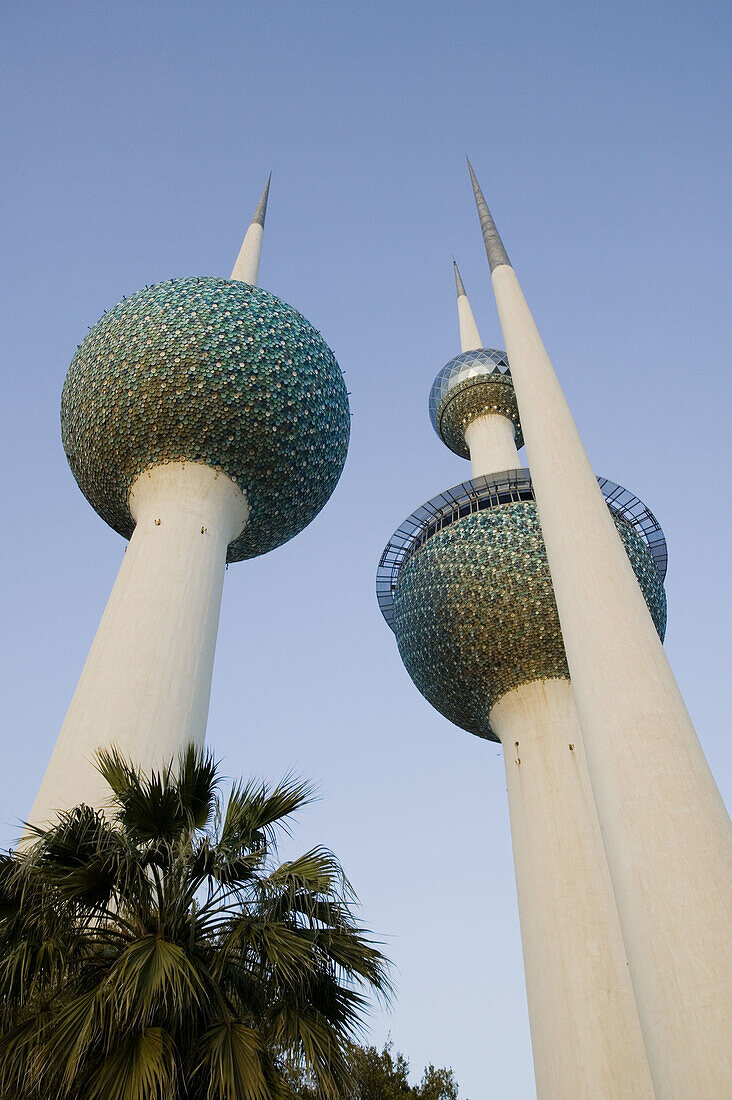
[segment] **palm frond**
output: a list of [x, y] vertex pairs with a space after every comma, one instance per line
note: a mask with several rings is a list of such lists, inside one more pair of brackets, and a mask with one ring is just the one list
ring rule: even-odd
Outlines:
[[39, 1034], [35, 1060], [36, 1073], [41, 1077], [49, 1067], [54, 1067], [62, 1086], [67, 1092], [73, 1088], [85, 1059], [96, 1050], [111, 1044], [112, 1037], [118, 1038], [114, 1024], [114, 1016], [107, 991], [98, 987], [72, 994], [60, 1003], [55, 1012], [49, 1016]]
[[265, 783], [251, 780], [245, 784], [235, 786], [229, 796], [218, 836], [219, 845], [229, 848], [239, 846], [257, 848], [266, 844], [275, 845], [277, 832], [275, 826], [289, 834], [290, 828], [287, 818], [314, 800], [314, 792], [308, 784], [288, 774], [282, 782], [271, 788]]
[[273, 1016], [272, 1023], [273, 1035], [279, 1048], [305, 1067], [307, 1074], [317, 1082], [317, 1095], [325, 1100], [342, 1100], [353, 1083], [347, 1056], [345, 1038], [342, 1029], [333, 1027], [324, 1014], [312, 1006], [298, 1008], [284, 1002]]
[[219, 767], [212, 753], [198, 748], [190, 743], [179, 756], [175, 778], [175, 782], [181, 807], [187, 818], [191, 828], [199, 830], [205, 829], [214, 811], [219, 780]]
[[147, 935], [130, 942], [111, 967], [106, 984], [114, 1001], [116, 1014], [121, 1023], [150, 1023], [156, 1010], [162, 1007], [174, 1016], [183, 1017], [193, 1009], [199, 1009], [208, 996], [206, 984], [199, 970], [190, 959], [182, 946], [153, 935]]
[[295, 859], [285, 862], [271, 872], [263, 882], [264, 887], [279, 891], [287, 890], [294, 894], [300, 891], [307, 891], [314, 895], [326, 895], [347, 898], [355, 898], [353, 890], [345, 875], [339, 862], [330, 850], [320, 846], [311, 849]]
[[171, 1037], [164, 1029], [157, 1027], [146, 1027], [139, 1032], [122, 1038], [118, 1045], [103, 1060], [91, 1077], [85, 1097], [89, 1100], [174, 1100], [177, 1095], [176, 1085], [178, 1070], [175, 1046]]
[[141, 772], [134, 764], [121, 754], [115, 745], [108, 748], [99, 748], [93, 758], [94, 765], [111, 788], [113, 796], [120, 798], [127, 790], [131, 783], [139, 781]]
[[129, 848], [122, 834], [110, 826], [103, 814], [87, 806], [81, 806], [60, 814], [57, 824], [41, 833], [27, 853], [27, 862], [42, 865], [44, 881], [55, 890], [62, 901], [81, 902], [89, 906], [106, 906], [119, 883], [121, 869], [128, 867]]
[[274, 1100], [280, 1087], [271, 1057], [266, 1050], [261, 1036], [257, 1030], [241, 1022], [225, 1019], [213, 1021], [202, 1038], [196, 1072], [208, 1080], [207, 1100]]
[[[40, 1042], [46, 1023], [46, 1013], [39, 1011], [18, 1021], [12, 1021], [3, 1016], [3, 1033], [0, 1039], [0, 1096], [20, 1100], [41, 1100], [36, 1087], [38, 1080], [37, 1064]], [[48, 1084], [53, 1087], [52, 1081], [48, 1080]]]
[[177, 837], [188, 828], [188, 819], [182, 808], [172, 773], [172, 762], [145, 776], [120, 754], [116, 748], [99, 750], [96, 755], [97, 768], [112, 788], [114, 808], [118, 819], [129, 836], [138, 842], [168, 841]]

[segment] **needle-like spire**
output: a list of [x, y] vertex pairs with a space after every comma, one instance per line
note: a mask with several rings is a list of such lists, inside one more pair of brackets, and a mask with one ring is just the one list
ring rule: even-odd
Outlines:
[[462, 296], [467, 296], [455, 258], [453, 256], [454, 275], [455, 275], [456, 288], [458, 299]]
[[271, 177], [270, 173], [251, 223], [248, 229], [231, 275], [232, 280], [245, 282], [257, 286], [259, 272], [263, 235]]
[[511, 267], [511, 264], [476, 177], [468, 158], [466, 156], [472, 184], [487, 256], [491, 272], [497, 267], [504, 265]]
[[480, 349], [482, 345], [481, 339], [456, 261], [453, 259], [456, 286], [461, 348], [462, 352]]
[[253, 218], [253, 223], [256, 223], [264, 227], [266, 215], [268, 198], [271, 180], [271, 172], [270, 172]]

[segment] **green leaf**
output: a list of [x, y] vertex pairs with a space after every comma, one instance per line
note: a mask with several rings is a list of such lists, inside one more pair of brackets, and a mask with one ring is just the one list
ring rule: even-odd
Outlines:
[[202, 830], [206, 827], [214, 811], [218, 784], [218, 766], [212, 754], [201, 750], [191, 744], [180, 755], [177, 768], [176, 783], [180, 804], [191, 828]]
[[156, 936], [147, 935], [131, 942], [113, 964], [105, 985], [113, 996], [116, 1014], [122, 1023], [149, 1022], [157, 1011], [164, 1010], [173, 1020], [201, 1007], [209, 995], [205, 980], [182, 946]]
[[84, 1100], [174, 1100], [178, 1094], [176, 1083], [178, 1075], [176, 1054], [174, 1044], [169, 1034], [159, 1027], [148, 1027], [137, 1033], [123, 1038], [105, 1058], [89, 1083]]
[[200, 1060], [195, 1072], [209, 1081], [206, 1094], [207, 1100], [272, 1100], [278, 1093], [277, 1075], [259, 1034], [255, 1029], [240, 1022], [221, 1019], [212, 1023], [202, 1038], [200, 1046]]

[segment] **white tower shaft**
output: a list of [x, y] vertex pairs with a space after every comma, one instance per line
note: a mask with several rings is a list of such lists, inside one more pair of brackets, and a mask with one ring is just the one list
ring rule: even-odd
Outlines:
[[[607, 863], [592, 795], [572, 687], [567, 680], [533, 681], [511, 691], [492, 708], [489, 721], [503, 743], [537, 1093], [539, 1100], [653, 1100], [653, 1091]], [[474, 478], [520, 466], [512, 421], [495, 413], [472, 422], [465, 433]]]
[[730, 1060], [730, 944], [732, 840], [728, 818], [634, 574], [603, 499], [560, 386], [474, 176], [473, 178], [502, 329], [513, 377], [587, 758], [657, 1100], [687, 1100], [728, 1095], [732, 1079]]
[[92, 763], [97, 748], [114, 745], [144, 771], [173, 759], [189, 741], [202, 747], [204, 741], [227, 548], [245, 527], [248, 511], [245, 496], [230, 479], [203, 465], [170, 463], [140, 474], [130, 493], [130, 509], [136, 525], [29, 818], [34, 825], [51, 821], [56, 811], [84, 803], [102, 807], [111, 793]]
[[571, 684], [566, 679], [530, 682], [508, 693], [492, 708], [490, 720], [503, 745], [537, 1093], [539, 1100], [653, 1100], [654, 1095], [612, 889], [591, 789]]
[[268, 179], [251, 223], [247, 231], [231, 275], [231, 280], [244, 282], [254, 285], [258, 284], [263, 237], [271, 175]]
[[471, 456], [471, 477], [476, 478], [484, 474], [519, 468], [521, 464], [516, 446], [514, 424], [507, 418], [500, 414], [491, 413], [477, 418], [467, 426], [464, 437]]
[[[464, 437], [471, 456], [472, 477], [476, 478], [482, 474], [518, 468], [520, 464], [515, 441], [515, 427], [509, 419], [499, 414], [487, 414], [477, 418], [468, 425]], [[469, 300], [456, 262], [453, 260], [456, 287], [461, 351], [465, 352], [481, 349], [483, 345]]]
[[481, 339], [470, 303], [466, 293], [456, 261], [453, 261], [456, 285], [461, 349], [463, 353], [468, 351], [481, 349], [483, 345]]

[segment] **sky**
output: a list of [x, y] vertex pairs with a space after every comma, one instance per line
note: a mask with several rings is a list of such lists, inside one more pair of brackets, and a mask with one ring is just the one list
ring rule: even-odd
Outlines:
[[425, 702], [411, 683], [374, 599], [374, 575], [382, 548], [401, 521], [424, 501], [469, 476], [469, 465], [442, 446], [427, 420], [427, 395], [436, 372], [459, 351], [451, 257], [456, 254], [485, 345], [502, 347], [464, 156], [469, 153], [597, 471], [634, 491], [659, 518], [669, 543], [667, 650], [714, 774], [727, 797], [732, 786], [728, 704], [730, 603], [726, 564], [732, 531], [723, 473], [729, 462], [729, 157], [724, 4], [687, 2], [327, 2], [10, 3], [0, 15], [2, 316], [2, 662], [5, 750], [0, 782], [0, 845], [11, 845], [28, 813], [120, 563], [125, 543], [91, 510], [72, 478], [59, 441], [59, 397], [68, 362], [89, 327], [125, 294], [172, 275], [228, 275], [268, 173], [273, 175], [259, 283], [303, 312], [333, 348], [351, 392], [352, 437], [346, 469], [324, 512], [287, 546], [227, 571], [207, 736], [228, 774], [278, 778], [292, 769], [316, 782], [321, 798], [297, 820], [295, 846], [328, 845], [339, 855], [362, 900], [361, 919], [381, 937], [395, 965], [397, 1003], [371, 1017], [373, 1042], [390, 1037], [418, 1072], [426, 1062], [451, 1065], [468, 1100], [525, 1100], [533, 1095], [533, 1076], [501, 747], [454, 728]]

